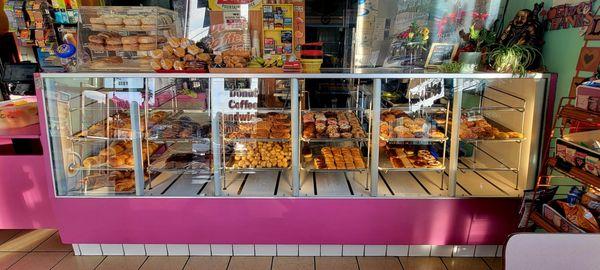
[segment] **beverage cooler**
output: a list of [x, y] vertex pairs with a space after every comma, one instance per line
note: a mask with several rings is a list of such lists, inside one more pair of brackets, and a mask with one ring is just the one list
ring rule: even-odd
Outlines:
[[[56, 197], [54, 205], [62, 239], [67, 243], [84, 244], [269, 244], [296, 245], [311, 244], [368, 245], [499, 245], [514, 230], [521, 193], [532, 186], [536, 178], [541, 139], [546, 126], [544, 122], [549, 96], [554, 96], [555, 77], [548, 74], [534, 74], [520, 79], [508, 74], [373, 73], [368, 69], [353, 73], [289, 74], [100, 73], [43, 74], [43, 108], [50, 152], [48, 163]], [[314, 99], [315, 91], [308, 86], [333, 81], [347, 88], [348, 96], [335, 102]]]

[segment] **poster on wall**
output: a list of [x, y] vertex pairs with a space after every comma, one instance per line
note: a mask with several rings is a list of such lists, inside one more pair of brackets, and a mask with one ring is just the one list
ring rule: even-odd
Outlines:
[[[586, 27], [592, 23], [594, 19], [593, 7], [595, 0], [589, 0], [585, 1], [576, 1], [576, 3], [556, 4], [550, 8], [546, 10], [542, 10], [540, 14], [541, 18], [548, 21], [548, 30], [558, 30], [562, 29]], [[565, 2], [574, 2], [572, 1], [562, 1]]]
[[248, 10], [260, 10], [262, 4], [262, 0], [209, 0], [209, 9], [212, 11], [235, 10], [240, 9], [240, 5], [248, 5]]
[[600, 16], [596, 16], [588, 27], [585, 33], [585, 40], [600, 40]]

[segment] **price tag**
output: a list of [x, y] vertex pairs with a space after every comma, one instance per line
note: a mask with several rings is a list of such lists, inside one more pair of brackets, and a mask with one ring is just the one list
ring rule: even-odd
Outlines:
[[135, 89], [139, 89], [144, 88], [144, 78], [105, 78], [104, 81], [104, 88], [108, 88]]

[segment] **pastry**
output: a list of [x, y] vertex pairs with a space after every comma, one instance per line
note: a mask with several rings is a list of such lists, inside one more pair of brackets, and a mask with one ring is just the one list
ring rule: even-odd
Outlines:
[[167, 41], [172, 48], [176, 48], [180, 46], [180, 39], [176, 37], [169, 37], [167, 40]]
[[98, 164], [98, 159], [95, 157], [89, 157], [85, 159], [84, 159], [82, 163], [83, 167], [88, 168], [90, 168]]
[[154, 59], [150, 62], [150, 66], [151, 66], [153, 70], [157, 71], [161, 69], [162, 69], [161, 62], [161, 60], [159, 59]]
[[184, 68], [184, 62], [182, 61], [174, 61], [173, 66], [174, 69], [177, 70], [183, 70]]
[[125, 158], [122, 156], [114, 156], [109, 158], [109, 165], [112, 167], [119, 167], [124, 165], [125, 163]]
[[122, 51], [123, 49], [122, 45], [107, 45], [106, 48], [106, 50], [113, 51]]
[[159, 49], [154, 49], [156, 50], [152, 50], [149, 54], [152, 58], [157, 59], [159, 59], [163, 57], [163, 50]]
[[138, 40], [138, 43], [154, 43], [154, 45], [157, 41], [157, 40], [156, 36], [139, 36], [137, 40]]
[[137, 44], [138, 42], [138, 37], [136, 36], [125, 36], [121, 38], [121, 43], [124, 44]]
[[145, 31], [152, 31], [156, 30], [157, 26], [154, 24], [143, 24], [138, 28]]
[[104, 21], [102, 17], [93, 17], [91, 18], [90, 19], [90, 23], [93, 24], [104, 24]]
[[111, 16], [107, 16], [102, 18], [104, 24], [109, 25], [121, 25], [123, 24], [123, 20], [121, 17]]
[[111, 31], [122, 31], [124, 26], [122, 25], [106, 25], [106, 30]]
[[183, 60], [186, 61], [193, 61], [195, 60], [195, 56], [190, 54], [187, 54], [185, 55]]
[[148, 51], [155, 50], [157, 47], [158, 46], [154, 43], [140, 43], [139, 46], [139, 50], [142, 51]]
[[105, 40], [105, 41], [107, 45], [120, 45], [122, 44], [121, 37], [110, 37]]
[[174, 49], [170, 45], [166, 45], [162, 48], [164, 57], [168, 57], [174, 53]]
[[123, 24], [125, 24], [127, 26], [140, 26], [141, 24], [141, 20], [139, 18], [133, 17], [123, 18]]
[[180, 42], [179, 47], [185, 49], [189, 46], [192, 45], [192, 41], [185, 38], [180, 38]]
[[93, 51], [96, 51], [101, 52], [106, 50], [106, 47], [102, 44], [94, 43], [90, 43], [89, 45], [88, 43], [88, 48]]
[[180, 47], [176, 48], [175, 47], [174, 52], [175, 56], [180, 57], [184, 57], [186, 53], [185, 49]]
[[155, 27], [156, 27], [157, 23], [157, 19], [158, 20], [156, 16], [149, 16], [141, 18], [141, 23], [144, 25], [149, 25]]
[[197, 55], [197, 54], [202, 52], [202, 50], [194, 44], [191, 45], [187, 47], [187, 52], [191, 55]]
[[139, 51], [140, 49], [139, 50], [139, 46], [136, 42], [136, 44], [125, 44], [121, 47], [123, 47], [123, 51]]
[[88, 37], [88, 41], [92, 43], [103, 44], [104, 44], [105, 40], [101, 36], [97, 35], [91, 35]]
[[510, 138], [509, 134], [505, 132], [499, 132], [494, 135], [495, 139], [500, 140], [505, 140]]
[[164, 70], [171, 70], [173, 67], [173, 61], [169, 59], [162, 59], [161, 61], [161, 65]]
[[507, 132], [507, 133], [510, 138], [514, 138], [521, 139], [523, 138], [523, 134], [518, 132]]
[[97, 31], [103, 31], [107, 30], [106, 25], [104, 24], [91, 24], [90, 28], [92, 29], [90, 30]]

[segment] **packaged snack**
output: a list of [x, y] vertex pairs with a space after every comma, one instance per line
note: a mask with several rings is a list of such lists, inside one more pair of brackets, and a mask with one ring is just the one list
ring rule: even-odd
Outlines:
[[565, 202], [559, 201], [558, 200], [557, 204], [561, 207], [564, 212], [567, 219], [571, 222], [584, 230], [588, 232], [595, 233], [600, 232], [600, 228], [592, 213], [587, 209], [583, 206], [579, 204], [572, 206]]
[[581, 152], [577, 151], [575, 155], [575, 164], [574, 164], [577, 168], [584, 169], [585, 167], [585, 163], [587, 155], [586, 153]]
[[581, 200], [581, 204], [586, 207], [596, 216], [600, 215], [600, 191], [593, 188], [591, 188], [584, 194], [583, 195]]
[[566, 151], [567, 149], [565, 145], [561, 144], [557, 144], [556, 147], [556, 153], [557, 157], [563, 160], [566, 160]]
[[243, 23], [224, 24], [214, 25], [210, 27], [211, 40], [210, 41], [210, 46], [214, 54], [220, 55], [222, 52], [233, 49], [242, 50], [250, 50], [251, 45], [250, 42], [250, 38], [244, 38], [247, 36], [249, 37], [249, 31], [247, 23], [241, 22]]
[[579, 189], [577, 186], [573, 186], [567, 195], [567, 203], [569, 203], [569, 205], [573, 205], [577, 204], [580, 200], [583, 193], [583, 190]]
[[591, 156], [587, 156], [586, 158], [585, 165], [585, 170], [594, 175], [599, 176], [600, 174], [597, 167], [596, 168], [596, 164], [598, 164], [599, 159], [595, 157]]
[[566, 157], [565, 161], [572, 165], [576, 165], [575, 161], [576, 155], [576, 150], [571, 148], [567, 148], [566, 151]]

